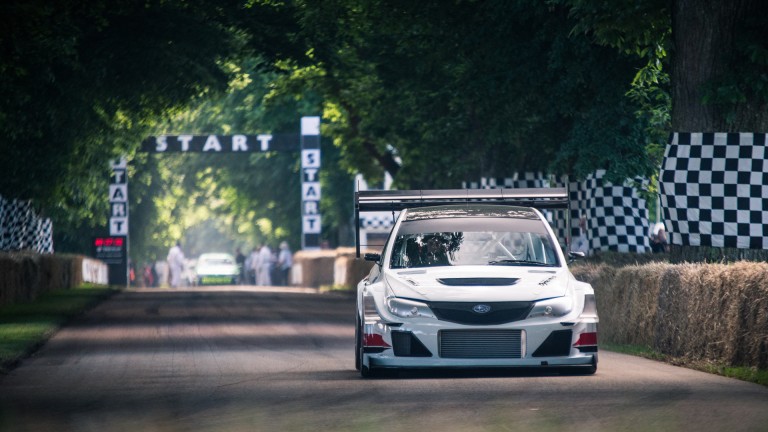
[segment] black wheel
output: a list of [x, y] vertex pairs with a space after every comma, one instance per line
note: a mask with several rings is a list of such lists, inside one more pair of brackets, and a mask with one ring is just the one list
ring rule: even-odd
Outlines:
[[574, 368], [576, 373], [576, 374], [583, 375], [592, 375], [596, 373], [597, 369], [597, 357], [593, 355], [591, 365], [587, 366], [580, 367]]
[[363, 335], [363, 331], [361, 322], [358, 316], [357, 321], [358, 325], [356, 331], [357, 336], [356, 341], [356, 368], [359, 370], [361, 377], [366, 378], [374, 377], [375, 373], [372, 369], [364, 365], [363, 358], [364, 350], [362, 341]]
[[361, 367], [361, 354], [362, 350], [361, 333], [361, 329], [359, 316], [356, 314], [355, 342], [355, 364], [356, 370], [360, 371]]

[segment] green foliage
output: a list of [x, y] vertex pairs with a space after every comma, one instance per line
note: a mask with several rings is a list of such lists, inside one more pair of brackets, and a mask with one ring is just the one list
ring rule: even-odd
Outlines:
[[[580, 175], [605, 167], [616, 179], [649, 174], [657, 168], [646, 152], [648, 117], [635, 117], [641, 105], [625, 96], [642, 60], [597, 45], [583, 35], [570, 32], [574, 25], [567, 8], [533, 1], [502, 2], [446, 1], [367, 3], [339, 0], [316, 4], [308, 2], [303, 6], [301, 19], [306, 40], [311, 42], [315, 73], [296, 74], [287, 78], [311, 83], [326, 99], [327, 132], [342, 150], [342, 162], [350, 171], [356, 168], [375, 182], [383, 169], [391, 173], [400, 187], [458, 187], [462, 181], [488, 176], [509, 175], [516, 171], [553, 171]], [[327, 26], [328, 17], [335, 17], [336, 26]]]
[[[222, 65], [244, 51], [258, 49], [261, 43], [273, 44], [260, 51], [278, 58], [281, 49], [294, 50], [292, 41], [273, 45], [281, 33], [262, 34], [285, 19], [283, 7], [259, 2], [245, 7], [238, 1], [210, 2], [173, 0], [160, 2], [110, 1], [97, 0], [71, 1], [12, 0], [4, 2], [0, 22], [0, 75], [0, 134], [4, 137], [0, 144], [0, 194], [8, 198], [34, 198], [37, 205], [54, 220], [57, 249], [88, 252], [87, 242], [96, 227], [105, 227], [108, 211], [104, 193], [107, 189], [109, 160], [120, 155], [131, 154], [161, 116], [194, 100], [226, 89], [229, 77]], [[246, 19], [250, 19], [248, 37], [242, 30]], [[261, 21], [259, 29], [252, 24]]]
[[[135, 153], [139, 143], [147, 135], [165, 133], [298, 132], [300, 116], [323, 114], [323, 228], [332, 244], [348, 243], [353, 175], [359, 172], [375, 183], [388, 171], [400, 188], [458, 187], [464, 181], [528, 171], [543, 171], [580, 177], [602, 168], [614, 182], [641, 175], [652, 180], [645, 193], [651, 198], [656, 192], [655, 178], [670, 127], [671, 105], [668, 65], [671, 36], [671, 3], [661, 0], [519, 0], [511, 1], [445, 0], [366, 2], [357, 0], [293, 1], [187, 1], [135, 2], [10, 0], [0, 18], [0, 130], [5, 138], [0, 145], [0, 195], [33, 199], [55, 223], [57, 249], [89, 252], [87, 244], [95, 228], [106, 226], [108, 159], [126, 154], [131, 158], [131, 250], [136, 260], [162, 256], [174, 240], [187, 237], [190, 244], [211, 244], [211, 229], [223, 243], [221, 247], [288, 240], [296, 250], [300, 237], [298, 157], [290, 154], [254, 154], [247, 157], [177, 155], [160, 157]], [[729, 109], [733, 119], [763, 110], [768, 99], [768, 37], [757, 13], [736, 30], [731, 68], [708, 86], [705, 102]]]

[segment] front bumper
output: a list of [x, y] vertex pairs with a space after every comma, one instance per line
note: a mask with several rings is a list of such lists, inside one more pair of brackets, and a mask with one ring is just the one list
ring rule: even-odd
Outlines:
[[[493, 326], [468, 326], [433, 320], [421, 323], [407, 323], [391, 325], [381, 322], [364, 324], [364, 344], [363, 365], [372, 368], [448, 368], [586, 366], [597, 363], [597, 320], [588, 319], [574, 322], [534, 319]], [[445, 335], [452, 335], [466, 331], [468, 336], [448, 346]], [[494, 336], [502, 334], [502, 339]]]

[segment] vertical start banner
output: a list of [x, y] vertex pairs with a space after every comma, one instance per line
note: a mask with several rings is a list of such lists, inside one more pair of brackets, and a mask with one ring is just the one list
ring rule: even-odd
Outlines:
[[127, 159], [123, 157], [111, 162], [111, 174], [109, 188], [109, 203], [110, 207], [109, 228], [109, 237], [107, 241], [102, 238], [94, 239], [95, 257], [103, 260], [107, 265], [109, 270], [108, 275], [110, 285], [127, 286], [129, 281], [128, 272], [128, 196]]
[[320, 117], [301, 117], [301, 153], [302, 187], [302, 249], [307, 250], [319, 249], [321, 244], [321, 216], [319, 208], [321, 196], [321, 189], [319, 175], [321, 164], [320, 135]]

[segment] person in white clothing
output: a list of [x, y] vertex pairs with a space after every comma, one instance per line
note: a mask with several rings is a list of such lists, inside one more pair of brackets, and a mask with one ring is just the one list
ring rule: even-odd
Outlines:
[[181, 284], [181, 278], [184, 265], [184, 255], [181, 249], [181, 245], [178, 240], [175, 245], [171, 248], [167, 257], [167, 260], [169, 268], [169, 272], [170, 286], [173, 288], [178, 288]]
[[258, 267], [257, 274], [257, 285], [266, 286], [272, 285], [271, 277], [272, 259], [272, 254], [271, 250], [267, 244], [264, 244], [259, 251], [259, 254], [257, 260]]
[[589, 241], [587, 235], [587, 220], [585, 215], [582, 215], [579, 220], [579, 236], [575, 239], [573, 247], [572, 246], [571, 251], [584, 253], [585, 256], [588, 256], [590, 251], [589, 248]]
[[257, 280], [258, 262], [259, 250], [259, 246], [254, 247], [246, 260], [247, 276], [248, 284], [256, 284]]

